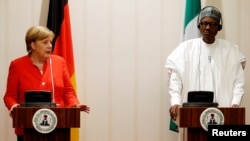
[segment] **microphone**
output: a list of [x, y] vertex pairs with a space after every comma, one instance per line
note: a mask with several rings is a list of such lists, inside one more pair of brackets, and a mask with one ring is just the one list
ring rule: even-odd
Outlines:
[[50, 64], [50, 70], [51, 78], [52, 92], [52, 102], [55, 103], [54, 92], [54, 81], [53, 70], [52, 63], [52, 59], [50, 56], [49, 60]]
[[209, 63], [211, 64], [211, 56], [208, 56]]
[[212, 80], [214, 92], [214, 102], [216, 102], [216, 91], [215, 82], [214, 75], [213, 66], [212, 68], [213, 64], [211, 62], [212, 59], [211, 56], [212, 55], [208, 56], [209, 64], [210, 64], [210, 68]]

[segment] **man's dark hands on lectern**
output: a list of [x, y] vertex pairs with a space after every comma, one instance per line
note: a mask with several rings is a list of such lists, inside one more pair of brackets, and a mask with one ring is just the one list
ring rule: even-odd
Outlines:
[[180, 110], [178, 110], [180, 106], [181, 105], [174, 105], [170, 107], [169, 112], [170, 115], [173, 120], [177, 120], [176, 119], [178, 115], [178, 111]]

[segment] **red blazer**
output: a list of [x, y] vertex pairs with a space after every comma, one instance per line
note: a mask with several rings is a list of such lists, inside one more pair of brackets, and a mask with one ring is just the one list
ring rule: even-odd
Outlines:
[[[16, 59], [11, 62], [9, 68], [9, 72], [7, 80], [7, 85], [6, 92], [4, 96], [4, 102], [9, 111], [13, 105], [18, 104], [24, 102], [24, 94], [26, 90], [48, 90], [52, 91], [54, 100], [58, 106], [63, 107], [69, 107], [73, 105], [79, 104], [79, 100], [78, 100], [67, 69], [65, 60], [61, 57], [55, 55], [51, 55], [47, 60], [43, 67], [43, 75], [40, 71], [32, 62], [28, 55]], [[22, 134], [22, 130], [16, 130], [16, 134], [20, 135]], [[53, 81], [55, 83], [52, 83], [52, 79]]]

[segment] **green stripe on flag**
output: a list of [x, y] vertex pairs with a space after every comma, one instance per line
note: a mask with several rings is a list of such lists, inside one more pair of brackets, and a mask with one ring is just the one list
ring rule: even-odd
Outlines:
[[183, 41], [188, 40], [193, 38], [197, 38], [200, 37], [200, 32], [198, 28], [197, 27], [197, 19], [199, 15], [199, 13], [201, 9], [201, 1], [199, 0], [186, 0], [185, 11], [184, 27], [183, 30]]
[[201, 4], [200, 0], [186, 0], [185, 15], [184, 27], [186, 27], [188, 23], [196, 17], [199, 13], [201, 9]]
[[179, 131], [178, 125], [174, 122], [172, 118], [170, 120], [169, 126], [169, 130], [176, 132], [180, 132]]

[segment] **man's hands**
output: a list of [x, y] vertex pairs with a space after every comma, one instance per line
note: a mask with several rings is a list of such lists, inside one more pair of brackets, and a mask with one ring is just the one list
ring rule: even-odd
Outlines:
[[173, 120], [177, 120], [176, 119], [178, 115], [178, 111], [180, 110], [178, 110], [180, 106], [181, 105], [174, 105], [170, 107], [169, 112], [170, 115]]
[[[170, 107], [169, 112], [170, 115], [173, 120], [177, 120], [176, 119], [178, 115], [178, 111], [180, 110], [178, 110], [180, 106], [181, 105], [174, 105]], [[232, 108], [239, 108], [239, 105], [235, 104], [234, 105], [233, 103]]]

